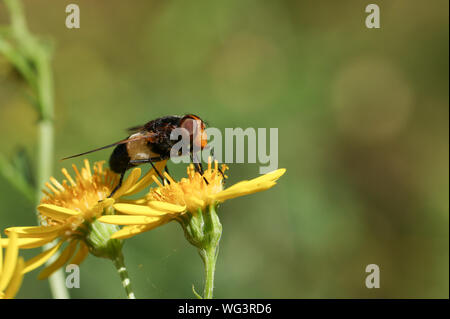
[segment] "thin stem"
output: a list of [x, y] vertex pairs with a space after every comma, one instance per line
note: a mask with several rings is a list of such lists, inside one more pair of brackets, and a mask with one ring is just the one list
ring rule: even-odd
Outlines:
[[125, 265], [123, 255], [121, 255], [117, 257], [117, 258], [113, 260], [114, 266], [115, 266], [120, 277], [122, 282], [122, 284], [126, 292], [128, 300], [129, 299], [136, 299], [134, 292], [133, 292], [127, 269]]
[[[44, 185], [50, 176], [53, 164], [53, 148], [54, 130], [52, 121], [46, 120], [41, 120], [38, 124], [39, 135], [38, 138], [37, 185]], [[51, 291], [53, 298], [58, 299], [69, 299], [70, 297], [67, 289], [65, 285], [65, 277], [61, 268], [48, 278]], [[36, 190], [36, 206], [39, 204], [42, 196], [40, 191]], [[44, 246], [42, 250], [46, 250], [54, 246], [55, 243], [51, 243]], [[55, 254], [47, 263], [47, 266], [57, 258], [59, 254]]]
[[202, 258], [204, 264], [205, 274], [205, 281], [203, 297], [205, 299], [213, 299], [214, 281], [215, 267], [217, 258], [217, 254], [218, 246], [216, 247], [212, 247], [207, 250], [200, 250], [199, 252]]
[[[37, 185], [44, 185], [48, 180], [52, 174], [54, 151], [54, 134], [53, 115], [54, 111], [53, 102], [53, 80], [49, 57], [41, 51], [37, 59], [37, 78], [38, 90], [37, 95], [40, 108], [42, 112], [38, 127], [39, 134], [38, 138], [37, 177]], [[67, 289], [65, 285], [65, 277], [62, 269], [60, 269], [49, 277], [49, 283], [52, 294], [55, 299], [69, 299], [70, 297]], [[36, 190], [36, 202], [39, 205], [42, 195], [39, 189]], [[50, 247], [44, 246], [44, 251]], [[53, 261], [50, 259], [47, 264]]]
[[[27, 63], [15, 63], [24, 76], [28, 83], [35, 93], [39, 113], [38, 132], [38, 137], [37, 176], [36, 181], [38, 186], [36, 190], [36, 206], [39, 204], [42, 196], [40, 187], [46, 183], [52, 174], [54, 151], [54, 128], [53, 124], [54, 110], [54, 105], [53, 78], [51, 64], [51, 57], [47, 48], [35, 37], [29, 32], [26, 23], [25, 15], [20, 1], [16, 0], [4, 0], [11, 18], [11, 27], [12, 33], [18, 44], [18, 50], [14, 55], [12, 51], [10, 56], [16, 56], [21, 58], [12, 61], [29, 61], [35, 66], [35, 70], [30, 69]], [[52, 294], [55, 299], [68, 299], [69, 295], [65, 283], [64, 275], [61, 268], [49, 278], [49, 282]], [[56, 255], [47, 262], [48, 265], [58, 256]], [[53, 244], [44, 245], [44, 250], [49, 248]]]

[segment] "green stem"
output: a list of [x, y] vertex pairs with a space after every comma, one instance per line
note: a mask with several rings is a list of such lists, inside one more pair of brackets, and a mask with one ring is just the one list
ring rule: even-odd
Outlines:
[[129, 278], [128, 272], [124, 262], [124, 259], [122, 254], [120, 254], [117, 258], [113, 260], [114, 266], [115, 266], [120, 277], [121, 278], [122, 284], [126, 292], [128, 300], [129, 299], [136, 299], [135, 295], [132, 289], [131, 282]]
[[[38, 138], [37, 185], [44, 185], [51, 175], [53, 163], [53, 150], [54, 130], [52, 121], [42, 119], [38, 124], [39, 135]], [[49, 284], [53, 298], [56, 299], [69, 299], [70, 297], [67, 289], [65, 285], [65, 277], [62, 269], [58, 269], [53, 275], [49, 277]], [[40, 191], [36, 190], [36, 206], [39, 205], [42, 196]], [[47, 265], [51, 264], [59, 255], [57, 252], [51, 259], [47, 261]], [[52, 247], [56, 243], [51, 243], [44, 246], [42, 250], [46, 250]]]
[[216, 211], [216, 205], [213, 204], [208, 207], [206, 211], [198, 210], [197, 214], [189, 216], [188, 223], [184, 223], [185, 233], [188, 239], [193, 245], [197, 247], [200, 255], [204, 264], [205, 278], [203, 297], [205, 299], [213, 299], [214, 283], [215, 269], [219, 248], [219, 244], [222, 232], [222, 226]]
[[[40, 119], [38, 123], [38, 153], [37, 185], [44, 185], [49, 179], [52, 174], [54, 151], [54, 131], [53, 118], [54, 114], [53, 95], [53, 79], [50, 62], [50, 57], [42, 50], [37, 52], [36, 60], [37, 74], [37, 93], [38, 103], [40, 107], [41, 113]], [[62, 269], [60, 269], [49, 277], [49, 283], [52, 294], [55, 299], [69, 299], [70, 297], [67, 289], [65, 285], [65, 277]], [[41, 191], [37, 188], [36, 202], [36, 206], [39, 205], [42, 196]], [[50, 259], [47, 264], [53, 261]], [[45, 250], [50, 247], [44, 247]]]
[[[41, 116], [38, 125], [39, 136], [38, 137], [38, 154], [37, 185], [44, 185], [49, 179], [52, 174], [54, 151], [54, 131], [53, 118], [54, 114], [53, 95], [53, 79], [49, 56], [40, 50], [36, 60], [37, 72], [37, 92], [38, 102], [40, 106]], [[49, 277], [49, 283], [52, 294], [55, 299], [69, 299], [70, 297], [67, 289], [65, 285], [65, 277], [62, 269], [60, 269]], [[41, 191], [37, 188], [36, 204], [39, 205], [42, 196]], [[50, 259], [47, 264], [52, 263]], [[45, 250], [50, 247], [44, 247]]]
[[[38, 187], [36, 190], [36, 206], [39, 204], [42, 196], [40, 189], [48, 180], [52, 173], [54, 152], [54, 128], [53, 124], [54, 110], [54, 103], [53, 80], [51, 64], [51, 57], [47, 48], [35, 37], [29, 33], [26, 23], [25, 15], [20, 1], [16, 0], [4, 0], [11, 18], [11, 27], [12, 33], [18, 45], [17, 48], [16, 56], [21, 58], [16, 61], [27, 60], [35, 66], [35, 70], [30, 69], [27, 64], [19, 63], [15, 63], [24, 76], [30, 86], [35, 92], [39, 114], [38, 131], [38, 137], [37, 176], [36, 180]], [[55, 299], [65, 299], [70, 298], [65, 283], [65, 278], [61, 268], [49, 278], [49, 282], [52, 294]], [[51, 263], [58, 256], [56, 255], [47, 262], [47, 264]], [[48, 249], [52, 244], [44, 246], [44, 250]]]
[[211, 247], [206, 250], [199, 250], [199, 252], [204, 264], [205, 274], [205, 281], [203, 297], [205, 299], [213, 299], [214, 281], [215, 267], [217, 258], [218, 246], [216, 247]]

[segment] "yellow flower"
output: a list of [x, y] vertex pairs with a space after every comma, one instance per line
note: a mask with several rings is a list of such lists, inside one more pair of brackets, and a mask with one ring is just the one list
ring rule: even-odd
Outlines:
[[22, 282], [23, 275], [24, 261], [22, 257], [18, 257], [18, 241], [16, 233], [12, 232], [10, 235], [10, 239], [8, 247], [6, 251], [4, 263], [3, 260], [3, 250], [4, 249], [0, 248], [0, 299], [13, 299], [19, 289]]
[[[75, 179], [68, 173], [66, 169], [62, 169], [62, 173], [67, 179], [60, 183], [54, 177], [50, 177], [50, 183], [46, 183], [48, 190], [43, 190], [45, 195], [37, 209], [41, 222], [41, 226], [20, 227], [13, 227], [6, 229], [5, 233], [9, 235], [14, 232], [18, 235], [17, 244], [19, 248], [26, 249], [39, 247], [58, 239], [57, 244], [26, 262], [24, 266], [23, 273], [31, 271], [42, 265], [58, 251], [65, 242], [69, 243], [62, 251], [58, 258], [41, 272], [38, 278], [42, 279], [46, 278], [69, 261], [73, 264], [80, 264], [90, 252], [96, 255], [101, 255], [92, 248], [92, 242], [106, 245], [101, 248], [110, 249], [108, 241], [101, 242], [103, 235], [109, 230], [95, 222], [97, 218], [106, 211], [112, 210], [112, 205], [122, 196], [131, 195], [140, 191], [152, 182], [154, 173], [151, 169], [140, 181], [140, 168], [133, 169], [122, 185], [111, 198], [107, 198], [119, 181], [118, 175], [108, 169], [103, 169], [103, 162], [94, 163], [92, 172], [89, 162], [85, 159], [85, 165], [80, 172], [74, 164]], [[2, 239], [3, 248], [9, 244], [9, 239]], [[92, 235], [93, 226], [98, 233]], [[159, 170], [164, 163], [158, 163]]]
[[218, 204], [230, 199], [266, 190], [276, 185], [276, 181], [285, 173], [286, 169], [279, 169], [254, 179], [240, 182], [226, 189], [223, 188], [223, 182], [226, 177], [224, 173], [227, 168], [224, 164], [220, 170], [216, 160], [213, 167], [210, 159], [208, 166], [203, 175], [195, 171], [194, 166], [190, 165], [187, 170], [187, 177], [176, 182], [165, 172], [165, 177], [169, 182], [163, 186], [154, 176], [154, 181], [159, 184], [158, 188], [151, 189], [144, 199], [113, 204], [114, 209], [124, 215], [102, 215], [98, 220], [103, 223], [108, 223], [114, 225], [125, 225], [122, 229], [114, 233], [110, 238], [119, 239], [125, 239], [157, 227], [173, 220], [178, 221], [183, 228], [186, 239], [197, 249], [205, 267], [205, 285], [202, 297], [193, 289], [196, 297], [209, 299], [213, 297], [214, 275], [219, 243], [222, 233], [222, 226], [216, 211]]
[[266, 190], [276, 185], [276, 181], [285, 173], [286, 169], [279, 169], [251, 180], [242, 181], [226, 189], [223, 188], [223, 180], [227, 177], [223, 174], [228, 167], [224, 164], [220, 171], [216, 160], [213, 168], [209, 160], [207, 171], [205, 170], [203, 176], [194, 170], [193, 164], [187, 168], [187, 177], [176, 183], [166, 172], [165, 176], [171, 183], [163, 185], [154, 177], [155, 182], [160, 186], [150, 190], [145, 199], [123, 203], [118, 203], [114, 205], [115, 210], [125, 215], [110, 215], [99, 217], [100, 222], [126, 226], [114, 234], [111, 238], [124, 239], [155, 228], [172, 220], [179, 220], [187, 213], [195, 215], [199, 210], [203, 211], [207, 208], [230, 199]]

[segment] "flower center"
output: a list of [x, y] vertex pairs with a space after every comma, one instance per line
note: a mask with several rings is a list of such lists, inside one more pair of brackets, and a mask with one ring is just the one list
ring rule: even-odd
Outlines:
[[171, 183], [163, 185], [155, 178], [160, 187], [153, 189], [151, 189], [146, 198], [148, 201], [162, 201], [178, 205], [185, 205], [188, 211], [195, 213], [199, 208], [203, 209], [211, 203], [211, 195], [218, 193], [223, 190], [223, 182], [226, 177], [224, 173], [228, 167], [223, 164], [220, 170], [216, 160], [213, 168], [210, 161], [208, 164], [208, 168], [205, 170], [203, 175], [197, 172], [192, 164], [187, 168], [187, 172], [188, 178], [182, 178], [180, 182], [176, 183], [166, 172], [165, 176]]
[[41, 200], [41, 204], [50, 204], [70, 209], [82, 213], [81, 215], [68, 218], [63, 222], [59, 220], [55, 220], [47, 216], [39, 215], [44, 225], [48, 226], [57, 225], [67, 225], [68, 231], [76, 231], [82, 224], [85, 220], [90, 220], [102, 213], [98, 211], [98, 203], [108, 197], [117, 182], [117, 175], [108, 169], [103, 169], [103, 162], [95, 162], [92, 173], [89, 162], [86, 159], [84, 168], [83, 166], [80, 172], [74, 164], [73, 167], [76, 175], [74, 180], [66, 169], [62, 169], [62, 173], [67, 179], [60, 183], [52, 176], [46, 185], [50, 192], [43, 190], [46, 196]]

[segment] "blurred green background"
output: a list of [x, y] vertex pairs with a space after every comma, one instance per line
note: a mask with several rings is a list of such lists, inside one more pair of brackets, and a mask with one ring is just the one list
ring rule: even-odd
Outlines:
[[[59, 170], [72, 164], [57, 159], [109, 143], [125, 137], [124, 129], [164, 115], [191, 113], [198, 114], [214, 127], [279, 128], [279, 167], [287, 167], [287, 173], [272, 190], [227, 202], [220, 209], [223, 231], [217, 267], [215, 297], [220, 298], [414, 298], [449, 297], [449, 157], [448, 86], [449, 54], [448, 1], [375, 1], [381, 7], [381, 29], [368, 29], [364, 26], [366, 1], [265, 1], [248, 0], [210, 1], [79, 1], [27, 1], [25, 5], [29, 27], [33, 33], [51, 38], [54, 44], [55, 101], [56, 113], [55, 177], [63, 178]], [[124, 251], [137, 298], [192, 298], [191, 284], [202, 290], [203, 268], [196, 250], [186, 242], [179, 224], [170, 224], [126, 241]], [[0, 56], [0, 151], [9, 158], [23, 145], [32, 158], [36, 153], [36, 114], [25, 94], [25, 85], [9, 66], [4, 58]], [[90, 256], [81, 266], [81, 288], [69, 290], [73, 298], [123, 298], [125, 294], [111, 262]], [[0, 228], [35, 224], [34, 207], [0, 176]], [[26, 276], [17, 298], [51, 298], [48, 282], [37, 280], [37, 270]], [[260, 164], [230, 164], [228, 185], [257, 176]], [[373, 262], [381, 267], [381, 289], [365, 288], [365, 266]], [[65, 7], [71, 3], [79, 4], [81, 13], [81, 29], [67, 29]], [[184, 176], [185, 163], [168, 165], [176, 177]], [[107, 150], [87, 156], [91, 160], [106, 160], [111, 152]], [[9, 20], [4, 5], [0, 1], [0, 25], [7, 25]], [[40, 251], [36, 249], [23, 251], [27, 259]]]

